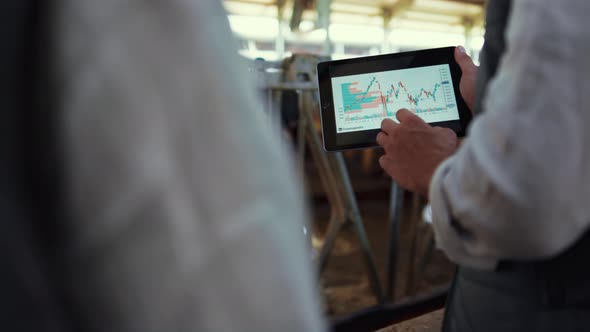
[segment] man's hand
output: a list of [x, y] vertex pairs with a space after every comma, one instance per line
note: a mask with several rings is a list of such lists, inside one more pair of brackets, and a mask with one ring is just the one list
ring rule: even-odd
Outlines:
[[478, 68], [473, 62], [470, 56], [466, 52], [464, 47], [460, 46], [455, 48], [455, 59], [461, 69], [462, 73], [462, 77], [460, 83], [460, 90], [461, 94], [469, 109], [473, 111], [475, 101], [476, 87], [476, 81]]
[[431, 126], [426, 123], [420, 118], [406, 109], [397, 111], [396, 117], [401, 122], [397, 125], [392, 119], [383, 120], [380, 132], [377, 137], [377, 143], [384, 148], [386, 154], [379, 159], [380, 166], [402, 187], [427, 197], [430, 181], [437, 166], [456, 151], [458, 144], [457, 136], [451, 129]]

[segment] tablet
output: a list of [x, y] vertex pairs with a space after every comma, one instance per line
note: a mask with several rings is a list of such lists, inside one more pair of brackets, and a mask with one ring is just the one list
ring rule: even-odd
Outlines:
[[446, 127], [454, 130], [459, 137], [464, 136], [468, 124], [471, 119], [471, 114], [459, 92], [459, 86], [461, 71], [454, 59], [454, 47], [442, 48], [324, 62], [318, 64], [318, 78], [320, 97], [322, 127], [324, 147], [325, 151], [337, 151], [373, 147], [377, 146], [376, 137], [380, 130], [382, 120], [386, 118], [396, 119], [395, 114], [399, 109], [406, 108], [419, 116], [426, 122], [432, 125]]

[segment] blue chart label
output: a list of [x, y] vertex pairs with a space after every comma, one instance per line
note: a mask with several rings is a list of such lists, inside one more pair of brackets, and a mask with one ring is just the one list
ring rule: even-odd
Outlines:
[[406, 108], [418, 115], [426, 122], [430, 123], [455, 120], [459, 119], [459, 113], [456, 105], [455, 94], [451, 79], [450, 68], [446, 65], [440, 65], [338, 77], [332, 78], [332, 85], [337, 129], [340, 133], [375, 129], [380, 128], [381, 123], [384, 118], [391, 118], [395, 120], [395, 114], [399, 109]]

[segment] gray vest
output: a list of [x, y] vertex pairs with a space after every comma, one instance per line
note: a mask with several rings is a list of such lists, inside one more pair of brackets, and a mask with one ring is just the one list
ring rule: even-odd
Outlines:
[[[477, 331], [590, 331], [590, 234], [588, 233], [564, 253], [550, 260], [533, 262], [501, 262], [495, 271], [481, 271], [459, 266], [447, 302], [447, 309], [443, 331], [450, 332]], [[495, 75], [502, 55], [505, 51], [505, 32], [510, 14], [511, 0], [490, 0], [487, 8], [485, 45], [482, 50], [477, 89], [478, 88], [475, 113], [484, 111], [482, 104], [488, 82]]]

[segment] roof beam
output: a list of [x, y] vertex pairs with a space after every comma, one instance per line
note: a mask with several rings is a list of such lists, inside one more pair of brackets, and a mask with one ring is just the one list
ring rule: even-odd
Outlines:
[[455, 2], [465, 4], [469, 4], [483, 6], [486, 4], [486, 0], [445, 0], [451, 2]]
[[403, 15], [404, 12], [408, 10], [414, 5], [415, 1], [416, 0], [400, 0], [393, 5], [389, 7], [385, 7], [381, 8], [384, 19], [384, 20], [390, 21], [386, 24], [389, 25], [389, 22], [394, 18]]

